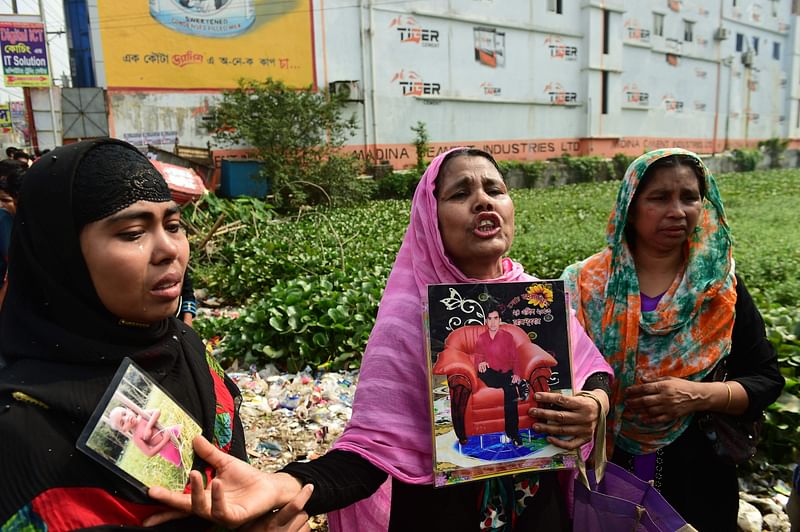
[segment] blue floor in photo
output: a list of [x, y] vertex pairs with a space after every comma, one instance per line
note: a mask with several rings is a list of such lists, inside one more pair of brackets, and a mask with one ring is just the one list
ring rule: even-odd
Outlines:
[[518, 431], [524, 445], [516, 446], [510, 440], [503, 444], [504, 433], [500, 432], [470, 436], [467, 443], [462, 445], [457, 442], [454, 445], [455, 450], [464, 455], [483, 460], [511, 460], [528, 456], [534, 454], [539, 450], [549, 444], [545, 435], [537, 433], [529, 429]]

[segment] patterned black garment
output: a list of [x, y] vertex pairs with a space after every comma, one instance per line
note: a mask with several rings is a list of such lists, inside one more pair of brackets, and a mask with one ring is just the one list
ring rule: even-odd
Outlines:
[[[109, 139], [78, 143], [53, 150], [31, 167], [22, 188], [10, 254], [9, 289], [0, 317], [0, 352], [7, 365], [0, 373], [0, 469], [3, 473], [3, 488], [0, 492], [0, 530], [69, 530], [85, 528], [138, 528], [145, 517], [166, 509], [76, 449], [75, 442], [124, 357], [130, 357], [181, 404], [199, 422], [204, 436], [234, 456], [245, 458], [243, 431], [237, 414], [239, 390], [205, 355], [203, 343], [193, 330], [172, 317], [150, 324], [132, 324], [114, 317], [100, 302], [81, 252], [79, 235], [82, 225], [140, 201], [169, 201], [162, 178], [149, 172], [149, 163], [132, 145]], [[100, 180], [105, 171], [124, 178], [105, 180], [103, 195], [76, 191], [74, 183], [90, 174]], [[163, 530], [202, 530], [210, 524], [184, 518], [164, 525]], [[92, 157], [92, 166], [80, 165], [93, 150], [106, 152], [103, 158]], [[105, 205], [85, 204], [89, 196]], [[204, 464], [195, 462], [194, 467], [209, 473]]]

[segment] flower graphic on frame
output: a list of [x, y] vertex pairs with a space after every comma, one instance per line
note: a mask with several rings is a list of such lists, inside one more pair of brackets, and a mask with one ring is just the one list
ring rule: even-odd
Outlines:
[[536, 306], [542, 308], [547, 308], [553, 301], [554, 295], [551, 287], [546, 284], [536, 283], [538, 284], [533, 284], [527, 288], [525, 298], [528, 302], [529, 305]]

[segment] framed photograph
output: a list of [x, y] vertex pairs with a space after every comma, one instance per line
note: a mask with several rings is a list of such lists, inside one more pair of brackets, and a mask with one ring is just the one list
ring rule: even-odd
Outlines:
[[194, 457], [191, 440], [202, 432], [198, 423], [175, 400], [132, 361], [126, 357], [77, 442], [77, 448], [144, 492], [151, 486], [162, 486], [171, 490], [182, 491], [187, 483]]
[[563, 280], [538, 280], [529, 282], [429, 285], [425, 321], [429, 353], [430, 397], [434, 445], [434, 485], [438, 487], [495, 476], [525, 471], [575, 468], [576, 452], [562, 449], [547, 442], [546, 435], [532, 430], [536, 422], [527, 412], [537, 405], [533, 395], [538, 391], [573, 395], [573, 381], [567, 298]]

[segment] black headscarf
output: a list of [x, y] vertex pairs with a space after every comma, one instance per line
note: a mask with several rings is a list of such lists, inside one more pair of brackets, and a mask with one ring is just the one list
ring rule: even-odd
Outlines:
[[[8, 362], [15, 358], [57, 358], [91, 362], [102, 356], [113, 356], [114, 352], [127, 353], [162, 337], [168, 324], [167, 319], [144, 328], [120, 325], [118, 318], [110, 314], [99, 300], [81, 252], [79, 234], [83, 225], [101, 218], [133, 203], [118, 200], [108, 193], [100, 194], [87, 190], [91, 180], [85, 175], [78, 176], [79, 169], [99, 183], [110, 173], [99, 171], [96, 166], [81, 163], [97, 161], [95, 152], [107, 152], [110, 146], [130, 153], [134, 162], [118, 166], [117, 181], [109, 186], [101, 187], [106, 191], [117, 190], [117, 195], [128, 196], [130, 178], [125, 182], [118, 177], [130, 177], [130, 171], [140, 172], [138, 162], [153, 166], [131, 145], [112, 139], [79, 142], [56, 149], [39, 159], [28, 171], [21, 191], [10, 252], [9, 287], [0, 318], [0, 354]], [[152, 189], [155, 181], [151, 178], [147, 183]]]
[[[80, 228], [85, 224], [118, 211], [139, 200], [163, 201], [164, 178], [148, 174], [149, 162], [133, 146], [111, 138], [82, 142], [54, 149], [29, 168], [21, 193], [10, 253], [8, 292], [0, 316], [0, 354], [7, 365], [0, 373], [0, 464], [4, 486], [0, 491], [0, 526], [30, 500], [50, 488], [98, 487], [125, 500], [145, 504], [153, 502], [75, 449], [75, 442], [124, 357], [130, 357], [198, 420], [207, 439], [213, 438], [216, 409], [214, 386], [200, 338], [188, 327], [173, 317], [146, 326], [122, 322], [104, 307], [95, 290], [80, 248]], [[90, 184], [115, 165], [104, 166], [109, 150], [123, 153], [113, 174], [124, 179], [108, 180], [101, 188]], [[235, 420], [231, 454], [244, 457], [242, 426]], [[239, 393], [228, 379], [226, 386], [235, 397]], [[130, 193], [132, 183], [141, 193]]]

